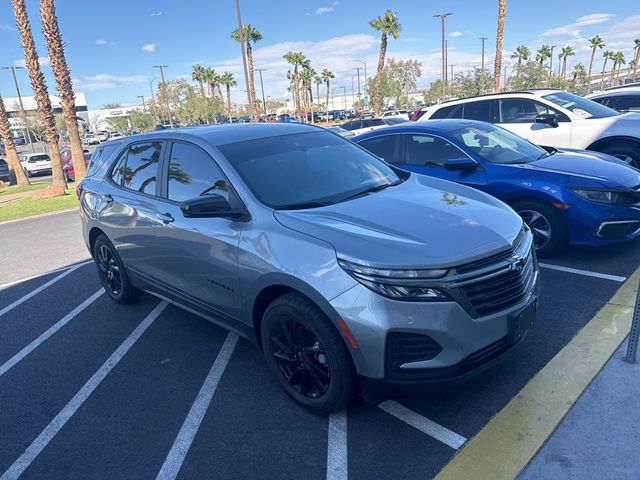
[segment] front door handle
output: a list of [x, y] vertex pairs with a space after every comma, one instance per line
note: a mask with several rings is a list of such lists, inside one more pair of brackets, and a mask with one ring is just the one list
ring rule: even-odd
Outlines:
[[107, 194], [103, 196], [103, 198], [106, 204], [108, 205], [112, 204], [114, 200], [112, 196], [113, 195]]
[[163, 222], [165, 225], [170, 223], [174, 221], [174, 219], [170, 213], [156, 213], [156, 218]]

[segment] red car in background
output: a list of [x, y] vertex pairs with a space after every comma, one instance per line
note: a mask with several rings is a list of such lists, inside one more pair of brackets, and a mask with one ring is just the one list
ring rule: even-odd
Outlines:
[[[71, 182], [75, 181], [75, 177], [73, 164], [72, 159], [72, 153], [70, 148], [63, 148], [60, 152], [62, 167], [64, 173], [67, 181]], [[87, 150], [83, 150], [84, 157], [85, 163], [88, 168], [92, 154]]]

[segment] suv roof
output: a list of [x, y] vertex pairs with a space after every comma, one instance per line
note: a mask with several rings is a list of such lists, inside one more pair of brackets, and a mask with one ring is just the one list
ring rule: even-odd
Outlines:
[[422, 108], [423, 111], [433, 107], [437, 107], [445, 104], [457, 102], [462, 103], [479, 98], [491, 97], [510, 96], [529, 95], [542, 96], [560, 91], [556, 89], [541, 88], [539, 89], [532, 89], [520, 90], [505, 92], [491, 93], [462, 98], [457, 98], [448, 100]]

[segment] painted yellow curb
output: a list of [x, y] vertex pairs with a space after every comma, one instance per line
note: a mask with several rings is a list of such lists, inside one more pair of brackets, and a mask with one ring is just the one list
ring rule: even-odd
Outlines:
[[439, 480], [505, 480], [515, 478], [528, 463], [628, 334], [630, 328], [640, 274], [640, 267], [625, 282], [613, 297], [541, 371], [529, 381], [525, 387], [449, 462], [435, 478]]

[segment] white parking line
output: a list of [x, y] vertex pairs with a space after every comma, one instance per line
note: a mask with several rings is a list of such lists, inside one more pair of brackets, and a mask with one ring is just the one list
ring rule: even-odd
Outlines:
[[101, 296], [105, 291], [101, 288], [90, 297], [83, 302], [73, 310], [52, 326], [2, 365], [0, 365], [0, 377], [6, 373], [10, 369], [14, 366], [65, 325], [88, 306]]
[[156, 478], [162, 480], [167, 480], [176, 478], [202, 421], [205, 415], [222, 376], [233, 352], [239, 338], [237, 334], [230, 332], [227, 337], [188, 414]]
[[540, 267], [552, 270], [576, 274], [586, 276], [598, 278], [615, 281], [621, 283], [626, 281], [627, 277], [600, 273], [599, 272], [595, 272], [567, 267], [544, 263], [539, 263]]
[[70, 267], [63, 272], [39, 287], [33, 290], [32, 291], [1, 310], [0, 311], [0, 316], [1, 316], [23, 303], [55, 283], [68, 275], [79, 268], [93, 261], [91, 260]]
[[161, 301], [115, 351], [111, 355], [100, 368], [84, 385], [20, 456], [0, 478], [0, 480], [13, 480], [18, 478], [29, 466], [82, 405], [108, 374], [119, 362], [140, 337], [169, 304], [165, 301]]
[[460, 448], [467, 440], [465, 437], [459, 435], [454, 432], [411, 410], [392, 400], [387, 400], [379, 405], [379, 408], [426, 434], [456, 450]]
[[331, 414], [329, 418], [328, 435], [327, 458], [327, 465], [326, 480], [348, 480], [348, 459], [347, 436], [347, 413], [345, 409]]

